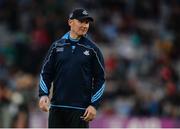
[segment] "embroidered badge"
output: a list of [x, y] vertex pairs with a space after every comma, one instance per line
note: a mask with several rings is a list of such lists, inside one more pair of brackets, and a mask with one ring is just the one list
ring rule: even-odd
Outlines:
[[88, 50], [87, 50], [83, 52], [85, 54], [83, 55], [89, 56], [90, 55]]
[[87, 15], [88, 15], [88, 13], [85, 9], [82, 13], [82, 14]]

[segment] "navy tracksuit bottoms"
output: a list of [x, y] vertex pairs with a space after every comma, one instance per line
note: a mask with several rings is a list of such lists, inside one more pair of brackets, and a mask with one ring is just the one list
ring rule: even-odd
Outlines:
[[49, 128], [89, 128], [89, 123], [85, 121], [81, 118], [81, 115], [82, 117], [85, 111], [83, 110], [74, 109], [62, 108], [50, 108], [49, 114], [48, 125]]

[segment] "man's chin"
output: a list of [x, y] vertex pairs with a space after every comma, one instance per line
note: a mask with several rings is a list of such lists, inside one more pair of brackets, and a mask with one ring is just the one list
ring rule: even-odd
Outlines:
[[81, 36], [85, 35], [87, 32], [88, 31], [83, 31], [79, 33]]

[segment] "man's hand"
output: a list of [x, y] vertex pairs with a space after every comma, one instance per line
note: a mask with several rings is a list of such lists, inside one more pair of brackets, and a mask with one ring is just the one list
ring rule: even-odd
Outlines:
[[42, 96], [39, 101], [39, 108], [43, 111], [48, 112], [49, 110], [49, 104], [50, 100], [49, 100], [48, 96]]
[[88, 122], [93, 120], [96, 116], [96, 109], [92, 106], [91, 105], [87, 107], [85, 112], [82, 118], [86, 121]]

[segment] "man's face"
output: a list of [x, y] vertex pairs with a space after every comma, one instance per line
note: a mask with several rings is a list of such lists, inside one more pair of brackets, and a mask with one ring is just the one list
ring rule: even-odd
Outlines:
[[71, 20], [68, 21], [68, 22], [71, 29], [71, 32], [75, 34], [77, 37], [78, 35], [78, 37], [86, 34], [89, 28], [89, 21], [86, 19], [81, 20], [73, 19]]

